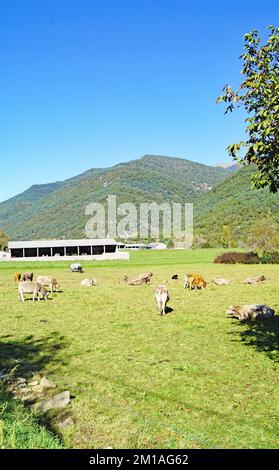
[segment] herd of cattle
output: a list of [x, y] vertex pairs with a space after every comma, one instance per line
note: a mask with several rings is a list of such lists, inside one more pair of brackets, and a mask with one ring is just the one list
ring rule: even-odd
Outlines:
[[[32, 272], [27, 272], [23, 274], [15, 272], [15, 281], [18, 286], [18, 292], [19, 300], [25, 302], [24, 294], [33, 294], [33, 301], [40, 300], [40, 296], [47, 301], [49, 293], [46, 288], [50, 288], [51, 292], [59, 291], [60, 286], [57, 280], [50, 276], [41, 276], [37, 277], [36, 281], [33, 280], [34, 276]], [[241, 320], [264, 319], [273, 317], [275, 313], [273, 309], [263, 304], [230, 306], [227, 311], [228, 316]], [[165, 285], [161, 285], [155, 288], [154, 293], [155, 300], [161, 317], [166, 314], [166, 308], [170, 298], [169, 291]], [[188, 273], [184, 275], [184, 288], [189, 290], [200, 289], [206, 289], [207, 283], [201, 274]], [[150, 283], [153, 273], [143, 273], [131, 279], [127, 275], [122, 280], [129, 285], [136, 286], [142, 285]], [[254, 278], [248, 278], [243, 282], [246, 284], [258, 284], [266, 281], [266, 277], [262, 275]], [[90, 287], [98, 285], [96, 279], [82, 279], [81, 286], [86, 287]], [[219, 286], [230, 284], [230, 280], [222, 278], [213, 278], [212, 283]], [[70, 272], [76, 272], [83, 273], [83, 269], [81, 265], [77, 263], [70, 266]], [[178, 275], [174, 274], [171, 279], [178, 280]]]

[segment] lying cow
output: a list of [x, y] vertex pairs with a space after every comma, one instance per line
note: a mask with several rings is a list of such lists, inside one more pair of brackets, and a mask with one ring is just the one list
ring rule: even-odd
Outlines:
[[25, 301], [24, 294], [33, 294], [33, 303], [37, 297], [39, 301], [40, 299], [39, 294], [41, 294], [44, 299], [47, 300], [48, 298], [48, 293], [43, 285], [37, 282], [26, 281], [22, 281], [18, 283], [18, 292], [19, 300]]
[[21, 273], [17, 272], [16, 272], [14, 276], [15, 283], [18, 284], [18, 283], [21, 279]]
[[51, 291], [51, 292], [59, 290], [60, 286], [57, 280], [54, 278], [50, 276], [40, 276], [37, 278], [37, 282], [45, 286], [46, 286], [50, 287]]
[[70, 267], [70, 271], [73, 272], [78, 272], [83, 273], [83, 269], [81, 265], [77, 263], [73, 263], [75, 264], [71, 264]]
[[203, 289], [207, 286], [206, 282], [201, 274], [194, 274], [190, 273], [192, 274], [185, 274], [184, 279], [184, 288], [195, 289], [199, 289], [199, 288]]
[[252, 320], [257, 319], [262, 320], [270, 318], [274, 316], [275, 312], [273, 309], [266, 305], [262, 304], [256, 304], [252, 305], [230, 306], [227, 311], [227, 313], [230, 317], [239, 319], [240, 321], [247, 320]]
[[161, 316], [165, 315], [166, 312], [165, 311], [166, 306], [170, 298], [168, 290], [165, 286], [161, 285], [156, 288], [154, 292], [154, 295], [157, 305], [160, 315]]
[[212, 280], [212, 284], [213, 283], [216, 285], [229, 285], [230, 283], [230, 281], [224, 278], [215, 278]]
[[81, 281], [81, 286], [88, 287], [96, 286], [97, 282], [96, 279], [92, 278], [94, 279], [85, 279]]
[[153, 277], [153, 273], [143, 273], [139, 275], [134, 279], [138, 280], [142, 280], [146, 279], [146, 283], [150, 282], [151, 280], [152, 275]]
[[151, 281], [149, 280], [151, 279], [144, 277], [146, 278], [141, 278], [129, 279], [128, 276], [125, 276], [123, 279], [127, 284], [132, 285], [140, 285], [146, 284]]
[[244, 284], [258, 284], [265, 281], [267, 278], [263, 275], [258, 277], [252, 278], [247, 278], [244, 282]]
[[21, 280], [24, 281], [31, 281], [32, 283], [33, 279], [33, 272], [28, 272], [24, 273], [21, 277]]

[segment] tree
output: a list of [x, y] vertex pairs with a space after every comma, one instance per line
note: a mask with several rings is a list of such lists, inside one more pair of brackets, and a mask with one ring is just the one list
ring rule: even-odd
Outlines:
[[263, 253], [273, 251], [279, 248], [279, 233], [277, 225], [272, 218], [270, 213], [256, 224], [251, 233], [249, 241], [249, 244], [252, 249], [256, 250], [259, 255], [262, 255]]
[[[245, 77], [238, 90], [234, 92], [228, 84], [223, 88], [224, 94], [218, 98], [217, 102], [226, 102], [228, 105], [225, 113], [231, 112], [237, 107], [243, 106], [248, 115], [245, 121], [248, 124], [246, 128], [247, 140], [234, 144], [229, 145], [227, 149], [230, 155], [238, 162], [244, 164], [256, 164], [257, 172], [251, 177], [255, 188], [269, 187], [270, 191], [274, 193], [279, 190], [279, 29], [270, 25], [267, 43], [263, 44], [257, 30], [245, 35], [245, 51], [240, 57], [243, 61], [243, 68], [242, 73]], [[241, 157], [237, 156], [240, 149], [246, 149], [245, 155]]]
[[9, 238], [8, 237], [5, 233], [4, 231], [0, 230], [0, 250], [3, 251], [7, 246]]

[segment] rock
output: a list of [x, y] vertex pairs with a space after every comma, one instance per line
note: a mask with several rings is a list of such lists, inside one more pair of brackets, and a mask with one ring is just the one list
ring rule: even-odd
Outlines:
[[25, 378], [20, 377], [18, 378], [13, 382], [17, 385], [21, 385], [26, 383], [27, 382]]
[[40, 386], [45, 389], [51, 389], [56, 387], [56, 384], [53, 382], [52, 382], [45, 377], [43, 377], [40, 382]]
[[43, 393], [44, 388], [39, 384], [39, 385], [32, 386], [32, 391], [37, 394], [39, 394]]
[[64, 429], [74, 425], [74, 422], [70, 415], [65, 417], [61, 419], [61, 420], [57, 422], [57, 425], [59, 429]]
[[31, 392], [31, 388], [27, 387], [21, 387], [23, 388], [19, 388], [17, 391], [18, 394], [24, 394], [29, 393]]
[[11, 385], [11, 389], [17, 390], [21, 390], [27, 388], [28, 388], [26, 383], [19, 384], [13, 383]]
[[69, 391], [65, 391], [52, 397], [46, 399], [34, 404], [33, 406], [33, 410], [39, 412], [45, 412], [52, 409], [57, 409], [66, 407], [70, 402], [70, 393]]
[[29, 386], [33, 387], [39, 384], [39, 381], [38, 380], [34, 380], [34, 381], [28, 383], [28, 387]]
[[34, 394], [30, 393], [31, 394], [20, 396], [22, 397], [17, 397], [20, 398], [22, 402], [31, 403], [35, 401], [36, 397]]

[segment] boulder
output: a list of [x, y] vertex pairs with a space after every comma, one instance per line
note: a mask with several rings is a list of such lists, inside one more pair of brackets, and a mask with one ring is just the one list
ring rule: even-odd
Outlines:
[[70, 393], [69, 391], [65, 391], [61, 393], [36, 403], [32, 407], [34, 411], [39, 412], [44, 412], [48, 411], [52, 409], [57, 409], [66, 407], [70, 402]]
[[49, 380], [45, 377], [43, 377], [40, 382], [40, 386], [44, 389], [52, 389], [56, 387], [56, 384], [53, 382]]
[[74, 422], [71, 416], [67, 416], [60, 418], [60, 419], [57, 423], [58, 428], [61, 429], [65, 429], [69, 427], [74, 425]]

